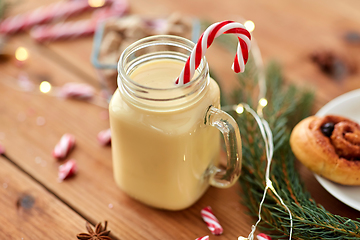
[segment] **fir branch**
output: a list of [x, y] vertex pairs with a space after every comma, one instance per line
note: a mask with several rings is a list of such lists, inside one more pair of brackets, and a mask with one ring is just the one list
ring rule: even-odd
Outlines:
[[[295, 168], [295, 159], [289, 144], [290, 133], [295, 124], [305, 117], [309, 115], [314, 97], [313, 92], [300, 90], [294, 86], [284, 86], [281, 70], [278, 64], [271, 63], [267, 69], [267, 93], [268, 105], [264, 109], [264, 117], [268, 121], [273, 133], [274, 146], [275, 150], [271, 172], [271, 179], [275, 188], [290, 210], [293, 217], [293, 239], [360, 239], [360, 222], [332, 214], [316, 203], [305, 189], [300, 177]], [[248, 207], [250, 215], [257, 216], [259, 204], [265, 185], [265, 170], [266, 160], [263, 140], [257, 125], [249, 113], [241, 114], [231, 113], [240, 127], [243, 143], [243, 171], [240, 180], [243, 191], [250, 194], [243, 195], [243, 203]], [[269, 232], [275, 239], [288, 237], [290, 222], [288, 213], [269, 189], [262, 211], [262, 221], [260, 225], [261, 230]], [[249, 90], [248, 86], [255, 87], [253, 83], [249, 83], [249, 73], [244, 77], [239, 74], [240, 85], [244, 87], [235, 91], [231, 96], [230, 102], [236, 104], [240, 102], [255, 102], [247, 96]], [[257, 77], [253, 75], [253, 79]]]
[[[293, 219], [293, 239], [320, 239], [331, 240], [360, 239], [360, 219], [354, 220], [344, 217], [333, 215], [316, 202], [306, 190], [295, 167], [295, 158], [288, 143], [291, 131], [298, 122], [310, 114], [315, 94], [309, 90], [302, 90], [292, 85], [285, 86], [279, 63], [271, 62], [266, 71], [268, 104], [263, 110], [265, 119], [268, 121], [273, 134], [274, 146], [274, 153], [271, 171], [271, 179], [273, 185], [292, 213]], [[255, 121], [249, 113], [239, 115], [234, 112], [229, 112], [234, 117], [238, 124], [241, 132], [243, 145], [243, 163], [242, 174], [239, 180], [243, 191], [250, 194], [244, 194], [242, 200], [249, 210], [249, 215], [256, 217], [265, 186], [265, 180], [266, 158], [264, 144], [261, 134]], [[275, 239], [289, 237], [290, 220], [288, 213], [269, 189], [262, 211], [262, 221], [258, 227], [262, 230], [268, 232]], [[227, 99], [222, 92], [222, 103], [233, 104], [245, 102], [255, 109], [258, 100], [253, 94], [258, 92], [257, 79], [257, 70], [251, 55], [246, 66], [246, 71], [239, 75], [239, 89], [234, 90]], [[229, 36], [221, 36], [215, 41], [232, 52], [235, 52], [237, 41]], [[203, 21], [203, 26], [209, 25]]]

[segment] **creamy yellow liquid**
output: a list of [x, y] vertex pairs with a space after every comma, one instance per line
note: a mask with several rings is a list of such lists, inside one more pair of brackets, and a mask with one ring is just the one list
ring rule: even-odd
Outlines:
[[[119, 89], [115, 92], [109, 106], [111, 131], [112, 131], [112, 147], [114, 174], [117, 185], [130, 196], [144, 203], [154, 207], [172, 210], [180, 210], [188, 207], [200, 198], [209, 185], [205, 174], [207, 169], [218, 163], [220, 148], [219, 132], [216, 128], [204, 125], [204, 118], [206, 111], [210, 105], [220, 107], [219, 87], [211, 78], [201, 99], [196, 101], [190, 101], [188, 105], [179, 109], [172, 109], [169, 101], [169, 111], [161, 111], [150, 108], [140, 108], [128, 101], [127, 97], [122, 94]], [[183, 68], [183, 63], [175, 60], [155, 60], [141, 65], [130, 76], [132, 80], [146, 86], [158, 88], [174, 88], [174, 82]]]

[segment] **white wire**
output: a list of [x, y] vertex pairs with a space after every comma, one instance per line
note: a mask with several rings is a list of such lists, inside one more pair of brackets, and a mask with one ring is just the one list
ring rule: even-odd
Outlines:
[[[265, 201], [268, 189], [270, 189], [279, 200], [280, 202], [285, 208], [289, 214], [290, 224], [289, 239], [293, 238], [292, 237], [293, 227], [293, 220], [292, 215], [290, 210], [283, 200], [276, 191], [272, 184], [272, 182], [270, 179], [270, 172], [271, 164], [273, 156], [274, 149], [273, 138], [272, 132], [268, 123], [265, 119], [259, 116], [248, 104], [244, 103], [239, 104], [230, 107], [234, 110], [241, 106], [253, 116], [259, 127], [259, 129], [265, 144], [265, 150], [267, 159], [267, 163], [265, 176], [265, 180], [266, 184], [261, 201], [259, 207], [258, 215], [258, 219], [254, 226], [252, 224], [252, 229], [247, 239], [252, 240], [254, 239], [254, 234], [258, 225], [262, 219], [261, 213], [263, 205]], [[225, 107], [229, 108], [228, 106]]]

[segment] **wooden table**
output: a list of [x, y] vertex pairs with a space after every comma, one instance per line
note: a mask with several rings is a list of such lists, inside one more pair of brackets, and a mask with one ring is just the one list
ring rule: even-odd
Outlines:
[[[27, 33], [15, 35], [8, 40], [7, 49], [13, 54], [18, 45], [29, 49], [29, 58], [22, 67], [17, 67], [14, 60], [0, 65], [0, 142], [7, 150], [0, 158], [0, 239], [76, 239], [76, 234], [85, 231], [85, 221], [95, 224], [108, 219], [113, 239], [193, 239], [210, 233], [201, 219], [199, 210], [208, 205], [212, 206], [224, 229], [223, 235], [210, 239], [237, 239], [239, 235], [246, 236], [255, 220], [246, 215], [246, 209], [241, 203], [240, 189], [238, 185], [226, 190], [212, 188], [193, 206], [183, 211], [173, 212], [154, 209], [143, 205], [130, 198], [117, 188], [113, 179], [110, 147], [101, 147], [96, 138], [98, 132], [109, 127], [108, 119], [103, 117], [107, 110], [84, 102], [64, 100], [44, 94], [35, 94], [22, 92], [1, 83], [12, 77], [16, 78], [20, 72], [25, 72], [37, 83], [46, 78], [55, 86], [61, 86], [67, 82], [85, 82], [99, 89], [97, 75], [89, 60], [92, 46], [92, 37], [43, 45], [36, 44]], [[317, 90], [314, 112], [331, 99], [346, 92], [360, 87], [359, 73], [352, 75], [340, 81], [333, 80], [321, 72], [308, 58], [314, 50], [328, 49], [356, 63], [360, 50], [360, 45], [349, 45], [342, 37], [349, 31], [360, 31], [360, 2], [356, 0], [304, 0], [300, 1], [234, 0], [221, 1], [211, 0], [185, 0], [181, 1], [159, 0], [131, 0], [131, 13], [163, 16], [175, 11], [213, 21], [242, 17], [255, 21], [256, 27], [254, 33], [266, 62], [274, 58], [281, 63], [288, 81]], [[57, 169], [62, 162], [55, 161], [51, 155], [52, 149], [62, 135], [67, 132], [74, 134], [77, 140], [76, 149], [69, 155], [78, 162], [79, 171], [76, 176], [61, 183], [57, 182]], [[323, 189], [310, 173], [299, 164], [299, 170], [314, 199], [332, 212], [353, 218], [359, 217], [359, 213], [338, 201]], [[233, 78], [228, 61], [219, 61], [218, 54], [225, 54], [216, 49], [209, 51], [208, 60], [215, 71], [224, 79]], [[30, 0], [18, 1], [8, 12], [9, 16], [57, 1]]]

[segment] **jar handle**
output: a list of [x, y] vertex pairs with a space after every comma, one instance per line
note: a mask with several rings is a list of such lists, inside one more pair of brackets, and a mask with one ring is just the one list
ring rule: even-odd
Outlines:
[[242, 151], [242, 147], [240, 133], [238, 126], [235, 120], [227, 113], [223, 111], [212, 106], [210, 106], [207, 111], [205, 117], [205, 125], [209, 125], [215, 127], [220, 130], [223, 135], [225, 142], [227, 154], [227, 166], [226, 170], [219, 169], [218, 167], [212, 166], [210, 170], [210, 184], [215, 187], [226, 188], [232, 186], [237, 180], [241, 173]]

